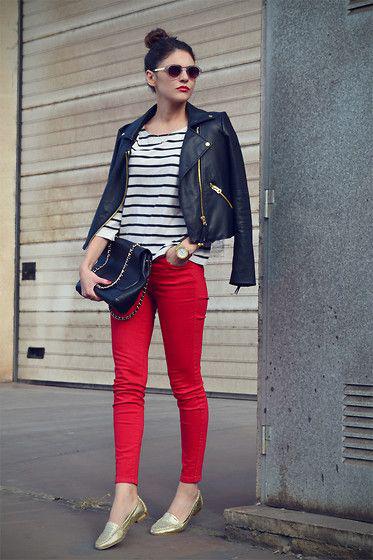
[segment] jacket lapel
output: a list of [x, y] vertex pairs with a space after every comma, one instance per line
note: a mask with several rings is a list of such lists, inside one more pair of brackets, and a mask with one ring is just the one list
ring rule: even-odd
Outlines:
[[[187, 172], [197, 161], [211, 146], [211, 140], [202, 136], [195, 131], [195, 128], [204, 121], [210, 120], [215, 117], [206, 111], [195, 106], [188, 102], [186, 102], [186, 109], [188, 120], [188, 125], [181, 150], [179, 168], [179, 182]], [[126, 126], [122, 134], [120, 145], [118, 151], [118, 161], [122, 160], [124, 153], [130, 149], [134, 142], [138, 133], [156, 112], [157, 104], [154, 104], [141, 116]]]

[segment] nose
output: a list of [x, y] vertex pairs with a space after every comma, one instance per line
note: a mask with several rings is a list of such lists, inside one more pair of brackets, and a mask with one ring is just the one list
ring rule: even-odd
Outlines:
[[187, 72], [185, 68], [182, 68], [181, 74], [179, 75], [179, 79], [182, 80], [187, 80], [188, 82], [189, 78]]

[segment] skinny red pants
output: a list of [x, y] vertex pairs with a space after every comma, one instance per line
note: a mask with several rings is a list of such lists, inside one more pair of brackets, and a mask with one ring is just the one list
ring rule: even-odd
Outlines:
[[113, 415], [116, 473], [114, 482], [130, 482], [137, 485], [140, 455], [144, 426], [144, 399], [148, 373], [148, 355], [156, 311], [158, 312], [170, 385], [179, 410], [181, 442], [181, 471], [179, 480], [188, 483], [195, 483], [201, 480], [208, 426], [208, 403], [201, 373], [201, 362], [203, 331], [208, 301], [208, 293], [203, 266], [190, 260], [181, 265], [170, 264], [163, 254], [153, 261], [147, 291], [139, 309], [131, 319], [122, 321], [110, 316], [115, 377], [113, 385]]

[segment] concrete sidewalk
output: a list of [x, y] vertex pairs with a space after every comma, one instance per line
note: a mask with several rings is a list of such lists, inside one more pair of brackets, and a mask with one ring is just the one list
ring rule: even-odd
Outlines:
[[[203, 475], [200, 487], [204, 497], [204, 508], [191, 522], [184, 532], [170, 536], [154, 536], [149, 533], [150, 525], [165, 512], [171, 501], [178, 483], [181, 455], [177, 404], [172, 395], [146, 394], [145, 427], [139, 474], [139, 493], [148, 506], [149, 516], [142, 522], [131, 527], [125, 540], [111, 549], [99, 551], [94, 548], [94, 542], [107, 520], [114, 488], [114, 456], [112, 422], [112, 391], [67, 388], [12, 383], [0, 385], [2, 420], [2, 509], [2, 533], [1, 560], [22, 560], [110, 558], [125, 558], [129, 560], [221, 560], [267, 560], [275, 556], [272, 550], [229, 541], [225, 538], [223, 511], [228, 506], [255, 504], [256, 401], [209, 398], [210, 421]], [[284, 560], [302, 557], [291, 554], [280, 554]]]

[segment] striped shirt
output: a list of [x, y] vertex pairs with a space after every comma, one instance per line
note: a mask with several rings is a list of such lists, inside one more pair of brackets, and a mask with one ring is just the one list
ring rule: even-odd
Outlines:
[[[124, 203], [115, 214], [95, 235], [113, 240], [116, 235], [146, 247], [151, 251], [153, 260], [157, 257], [166, 253], [169, 247], [176, 244], [188, 235], [187, 228], [179, 202], [178, 174], [181, 149], [187, 127], [167, 134], [156, 135], [148, 132], [144, 127], [140, 130], [132, 147], [129, 160], [128, 188]], [[197, 247], [189, 259], [204, 266], [210, 254], [211, 247]]]

